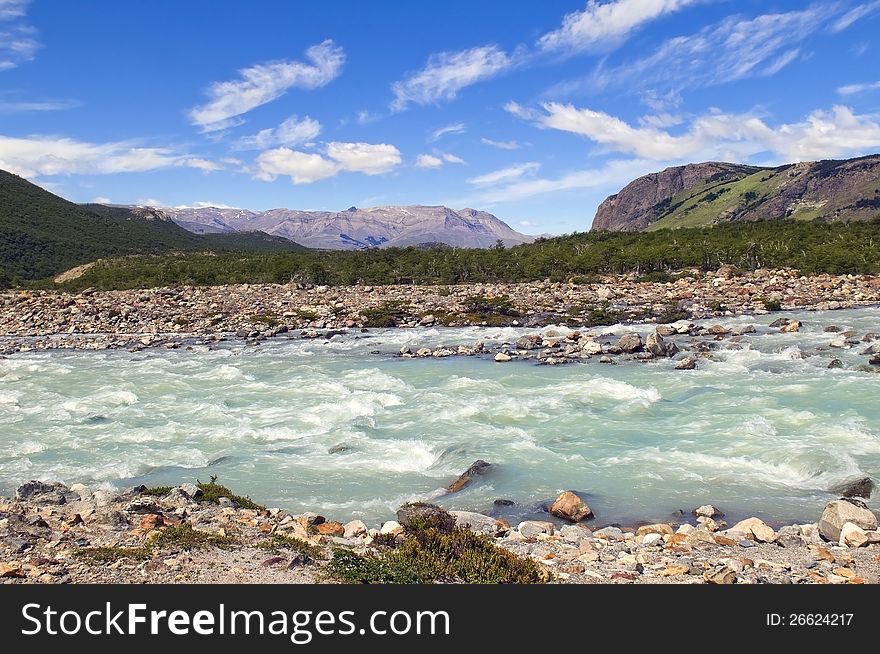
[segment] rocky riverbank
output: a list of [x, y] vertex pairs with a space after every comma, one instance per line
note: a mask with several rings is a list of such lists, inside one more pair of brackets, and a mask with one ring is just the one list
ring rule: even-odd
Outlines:
[[[722, 513], [710, 504], [698, 507], [675, 523], [604, 526], [575, 493], [565, 492], [551, 505], [545, 521], [525, 521], [514, 525], [487, 515], [461, 511], [445, 512], [432, 505], [419, 504], [402, 506], [395, 519], [370, 527], [357, 519], [344, 525], [314, 513], [292, 514], [282, 509], [261, 507], [214, 483], [155, 489], [139, 487], [120, 493], [32, 481], [20, 487], [14, 498], [0, 498], [0, 583], [336, 583], [350, 580], [351, 561], [402, 560], [391, 555], [419, 524], [441, 524], [452, 517], [457, 526], [486, 536], [488, 542], [515, 555], [511, 565], [522, 566], [534, 579], [554, 583], [647, 583], [730, 584], [734, 583], [841, 584], [877, 583], [880, 572], [880, 539], [876, 515], [859, 499], [844, 498], [817, 509], [817, 523], [773, 527], [755, 517], [727, 526]], [[870, 494], [872, 484], [863, 480], [861, 491]]]
[[542, 326], [555, 323], [589, 327], [631, 321], [664, 323], [679, 320], [766, 312], [770, 309], [804, 310], [845, 308], [880, 303], [880, 278], [859, 275], [803, 277], [793, 270], [761, 270], [741, 274], [727, 267], [712, 273], [684, 272], [673, 281], [637, 281], [634, 276], [607, 276], [591, 283], [470, 284], [451, 286], [399, 286], [304, 287], [296, 285], [251, 285], [167, 288], [130, 291], [84, 291], [78, 294], [50, 291], [7, 291], [0, 294], [0, 348], [6, 353], [32, 349], [77, 348], [85, 349], [175, 347], [189, 343], [210, 343], [234, 337], [255, 341], [287, 334], [328, 337], [341, 330], [383, 327], [490, 325]]

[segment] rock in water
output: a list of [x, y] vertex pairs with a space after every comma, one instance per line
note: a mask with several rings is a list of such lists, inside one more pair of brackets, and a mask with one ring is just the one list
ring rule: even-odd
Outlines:
[[573, 491], [563, 491], [556, 499], [550, 508], [550, 513], [555, 516], [572, 522], [576, 522], [593, 517], [593, 513], [589, 506], [579, 497]]
[[475, 477], [486, 474], [494, 465], [483, 460], [477, 460], [456, 480], [446, 488], [450, 492], [457, 492], [461, 490], [471, 483]]
[[827, 504], [818, 523], [821, 536], [827, 540], [834, 542], [839, 542], [843, 525], [849, 522], [865, 530], [873, 530], [877, 528], [877, 517], [869, 510], [846, 500], [835, 500]]
[[628, 332], [621, 336], [618, 342], [617, 347], [622, 351], [626, 353], [633, 353], [641, 350], [643, 346], [642, 340], [639, 334], [635, 332]]
[[792, 321], [787, 324], [781, 327], [780, 331], [784, 333], [790, 333], [799, 332], [801, 327], [801, 321]]
[[512, 357], [506, 353], [500, 352], [495, 355], [494, 360], [497, 362], [506, 362], [511, 361]]
[[843, 363], [840, 359], [834, 358], [829, 362], [829, 363], [827, 367], [829, 369], [838, 369], [843, 368]]
[[859, 497], [869, 499], [875, 487], [873, 480], [868, 477], [858, 479], [844, 482], [831, 488], [830, 491], [839, 494], [845, 498]]
[[692, 370], [696, 369], [697, 365], [697, 360], [693, 357], [686, 357], [679, 361], [675, 367], [676, 370]]
[[693, 510], [692, 514], [698, 517], [713, 518], [720, 517], [724, 517], [725, 514], [712, 505], [708, 504], [706, 505], [702, 505]]
[[656, 331], [656, 330], [647, 336], [645, 348], [655, 356], [660, 357], [665, 357], [668, 353], [668, 348], [662, 336]]

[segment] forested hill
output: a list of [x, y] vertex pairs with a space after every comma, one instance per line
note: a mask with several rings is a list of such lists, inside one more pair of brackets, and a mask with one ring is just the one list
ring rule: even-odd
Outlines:
[[259, 233], [195, 235], [147, 210], [76, 204], [63, 199], [11, 173], [0, 171], [0, 278], [7, 280], [29, 280], [49, 277], [77, 265], [108, 257], [116, 257], [134, 254], [158, 254], [176, 251], [225, 251], [262, 252], [303, 250], [301, 246], [288, 240]]

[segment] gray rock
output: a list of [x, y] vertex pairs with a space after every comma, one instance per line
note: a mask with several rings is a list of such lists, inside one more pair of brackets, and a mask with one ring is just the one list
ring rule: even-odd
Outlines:
[[149, 513], [159, 513], [161, 510], [154, 497], [147, 496], [141, 496], [133, 499], [125, 506], [124, 511], [128, 513], [146, 514]]
[[850, 522], [866, 530], [876, 530], [878, 525], [877, 518], [871, 511], [848, 500], [835, 500], [827, 504], [823, 512], [818, 525], [819, 531], [822, 537], [829, 541], [836, 542], [840, 541], [841, 529], [846, 522]]
[[697, 366], [697, 362], [696, 358], [688, 356], [679, 361], [675, 367], [676, 370], [694, 370]]
[[561, 537], [563, 541], [579, 545], [582, 540], [593, 537], [590, 529], [579, 525], [565, 525], [557, 532]]
[[622, 335], [618, 341], [617, 346], [622, 352], [629, 353], [633, 353], [639, 351], [643, 348], [643, 343], [640, 335], [635, 332], [629, 332]]
[[524, 538], [533, 538], [540, 534], [544, 534], [553, 535], [555, 528], [552, 523], [544, 521], [530, 521], [532, 520], [519, 523], [517, 530]]
[[829, 369], [840, 369], [844, 367], [842, 362], [840, 359], [834, 358], [829, 363], [827, 367]]
[[741, 547], [746, 548], [750, 548], [757, 547], [757, 543], [751, 540], [747, 539], [743, 539], [737, 544]]
[[804, 540], [801, 535], [801, 528], [796, 525], [788, 525], [780, 528], [777, 533], [776, 544], [782, 547], [789, 548], [796, 548], [804, 545]]
[[692, 512], [693, 516], [709, 518], [723, 517], [724, 513], [719, 510], [711, 504], [702, 505], [693, 510]]
[[599, 363], [606, 364], [614, 364], [614, 361], [609, 356], [605, 355], [603, 355], [603, 356], [599, 358]]
[[876, 485], [871, 478], [867, 477], [850, 480], [834, 486], [830, 489], [830, 492], [836, 493], [845, 498], [859, 497], [869, 499]]
[[450, 515], [454, 516], [456, 520], [456, 526], [468, 529], [476, 533], [494, 536], [498, 531], [498, 525], [495, 518], [474, 512], [464, 511], [449, 511]]
[[657, 357], [666, 357], [668, 352], [666, 343], [663, 337], [655, 330], [655, 331], [648, 335], [644, 346], [647, 351]]
[[30, 499], [38, 495], [50, 493], [67, 493], [69, 490], [65, 485], [58, 482], [51, 483], [47, 483], [35, 480], [32, 480], [20, 486], [16, 491], [15, 495], [16, 499], [25, 500]]
[[366, 535], [368, 533], [368, 529], [364, 522], [360, 520], [352, 520], [344, 525], [344, 538], [351, 539]]
[[189, 484], [183, 484], [179, 486], [179, 490], [189, 498], [194, 500], [197, 499], [203, 495], [203, 492], [197, 485], [188, 483]]
[[593, 532], [593, 536], [597, 538], [602, 538], [610, 540], [620, 540], [624, 538], [624, 532], [618, 527], [609, 526]]
[[448, 519], [448, 513], [443, 509], [437, 505], [419, 502], [406, 504], [400, 507], [395, 514], [398, 522], [403, 525], [407, 525], [413, 517], [435, 518], [439, 520]]

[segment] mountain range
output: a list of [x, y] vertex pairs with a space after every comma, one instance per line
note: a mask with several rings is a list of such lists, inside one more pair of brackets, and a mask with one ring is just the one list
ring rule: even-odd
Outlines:
[[701, 227], [730, 222], [784, 219], [843, 221], [870, 220], [880, 217], [880, 154], [851, 159], [806, 162], [775, 167], [761, 167], [719, 162], [706, 162], [673, 167], [637, 178], [599, 206], [592, 224], [592, 230], [635, 231], [687, 227]]
[[352, 207], [344, 211], [305, 211], [282, 208], [259, 212], [243, 209], [212, 207], [148, 208], [153, 211], [167, 217], [183, 228], [198, 234], [246, 232], [258, 231], [285, 238], [310, 248], [321, 249], [354, 249], [416, 246], [426, 244], [444, 244], [449, 246], [469, 248], [488, 248], [501, 241], [508, 246], [531, 242], [534, 238], [518, 232], [490, 213], [467, 208], [457, 211], [444, 206], [384, 206], [369, 208]]

